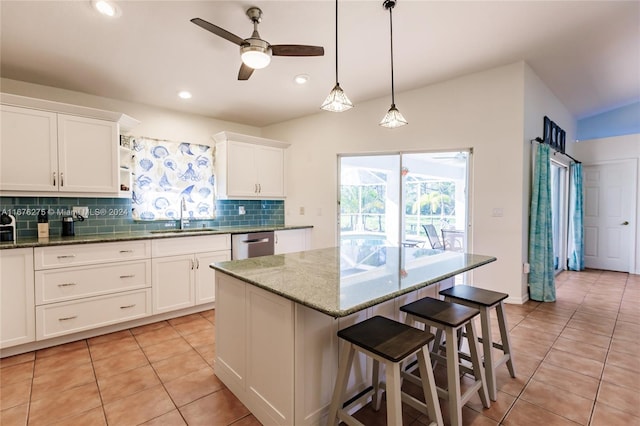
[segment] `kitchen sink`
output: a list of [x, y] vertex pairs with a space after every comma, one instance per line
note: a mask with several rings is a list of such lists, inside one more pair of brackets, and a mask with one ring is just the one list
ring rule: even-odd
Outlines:
[[215, 228], [188, 228], [182, 229], [170, 228], [172, 229], [151, 230], [150, 233], [189, 233], [206, 232], [217, 231], [217, 229]]

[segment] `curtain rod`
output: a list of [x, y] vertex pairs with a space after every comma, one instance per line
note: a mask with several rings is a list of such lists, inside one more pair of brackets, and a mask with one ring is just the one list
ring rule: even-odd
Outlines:
[[[554, 152], [554, 155], [559, 154], [561, 154], [567, 157], [577, 164], [581, 164], [581, 161], [576, 160], [575, 158], [568, 154], [557, 150], [549, 145]], [[544, 143], [543, 139], [539, 137], [535, 137], [537, 138], [530, 140], [530, 142], [533, 142]]]

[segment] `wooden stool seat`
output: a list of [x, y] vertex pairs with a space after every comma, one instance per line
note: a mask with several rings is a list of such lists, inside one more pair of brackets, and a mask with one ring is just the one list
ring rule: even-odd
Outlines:
[[[477, 392], [484, 407], [490, 408], [490, 401], [487, 395], [486, 383], [477, 344], [469, 343], [473, 368], [471, 369], [460, 363], [460, 356], [457, 341], [458, 332], [464, 328], [473, 339], [476, 335], [473, 319], [481, 313], [478, 309], [469, 307], [432, 298], [427, 297], [400, 307], [401, 311], [406, 313], [406, 323], [410, 325], [415, 322], [423, 323], [427, 328], [432, 327], [438, 329], [431, 354], [435, 359], [445, 362], [447, 367], [447, 389], [436, 386], [438, 396], [448, 400], [451, 425], [458, 426], [462, 424], [462, 406]], [[463, 393], [461, 392], [460, 377], [460, 371], [471, 374], [475, 377], [475, 382]], [[445, 335], [446, 357], [439, 355], [443, 331]], [[404, 372], [403, 377], [411, 381], [418, 380], [414, 375]]]
[[[515, 378], [516, 374], [504, 308], [504, 300], [509, 296], [507, 294], [466, 285], [457, 285], [439, 292], [446, 300], [480, 310], [482, 337], [478, 338], [483, 346], [484, 364], [489, 395], [492, 401], [497, 401], [496, 369], [505, 362], [511, 377]], [[500, 331], [501, 343], [494, 342], [491, 334], [490, 317], [490, 312], [492, 308], [496, 308], [498, 324]], [[497, 360], [493, 359], [492, 347], [501, 350], [504, 354]]]
[[440, 300], [427, 297], [400, 307], [400, 310], [408, 314], [423, 318], [427, 318], [432, 321], [444, 326], [455, 327], [459, 327], [463, 325], [479, 314], [479, 310], [458, 304], [444, 302]]
[[[427, 345], [434, 339], [434, 335], [379, 315], [338, 331], [337, 336], [345, 341], [340, 355], [338, 375], [329, 412], [328, 425], [337, 425], [340, 419], [350, 425], [362, 425], [346, 411], [355, 404], [371, 397], [376, 411], [380, 408], [381, 388], [386, 389], [387, 399], [387, 425], [402, 425], [401, 403], [405, 402], [428, 416], [432, 425], [442, 426], [443, 422], [435, 387], [435, 380], [430, 365], [430, 359]], [[343, 406], [352, 363], [356, 352], [360, 352], [374, 359], [372, 385], [366, 392], [351, 399]], [[400, 363], [413, 354], [417, 355], [422, 380], [421, 381], [425, 403], [401, 391]], [[386, 384], [379, 381], [380, 363], [385, 364]]]
[[438, 293], [443, 296], [452, 298], [458, 301], [467, 301], [476, 304], [488, 307], [491, 307], [508, 298], [508, 294], [498, 292], [475, 287], [467, 285], [457, 285], [441, 291]]

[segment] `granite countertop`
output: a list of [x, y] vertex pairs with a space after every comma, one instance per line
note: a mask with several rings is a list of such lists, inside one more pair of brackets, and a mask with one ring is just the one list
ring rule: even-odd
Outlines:
[[246, 282], [336, 318], [345, 316], [483, 265], [496, 261], [495, 257], [480, 255], [410, 247], [371, 246], [361, 247], [348, 246], [343, 248], [331, 248], [214, 263], [210, 267]]
[[228, 227], [206, 228], [188, 228], [184, 230], [171, 229], [154, 231], [143, 231], [124, 233], [92, 234], [93, 235], [79, 235], [71, 237], [52, 236], [47, 239], [39, 239], [36, 237], [19, 239], [15, 242], [4, 242], [0, 243], [0, 250], [5, 249], [19, 248], [40, 247], [73, 244], [81, 244], [123, 241], [145, 239], [174, 238], [192, 236], [224, 234], [233, 234], [253, 232], [285, 230], [312, 228], [312, 226], [298, 226], [271, 225], [267, 226]]

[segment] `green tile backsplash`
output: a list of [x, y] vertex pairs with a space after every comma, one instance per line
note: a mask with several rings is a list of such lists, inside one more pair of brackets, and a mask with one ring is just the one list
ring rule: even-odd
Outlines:
[[[75, 235], [85, 235], [155, 230], [178, 226], [176, 221], [133, 221], [131, 213], [131, 200], [118, 198], [8, 197], [4, 196], [0, 198], [0, 212], [12, 214], [16, 217], [17, 233], [18, 238], [37, 237], [37, 214], [42, 209], [49, 211], [50, 235], [61, 235], [62, 217], [70, 214], [73, 206], [89, 207], [89, 217], [84, 221], [75, 221]], [[216, 205], [216, 220], [191, 220], [187, 226], [199, 228], [204, 227], [284, 225], [284, 200], [217, 200]], [[246, 214], [238, 215], [239, 206], [244, 206]]]

